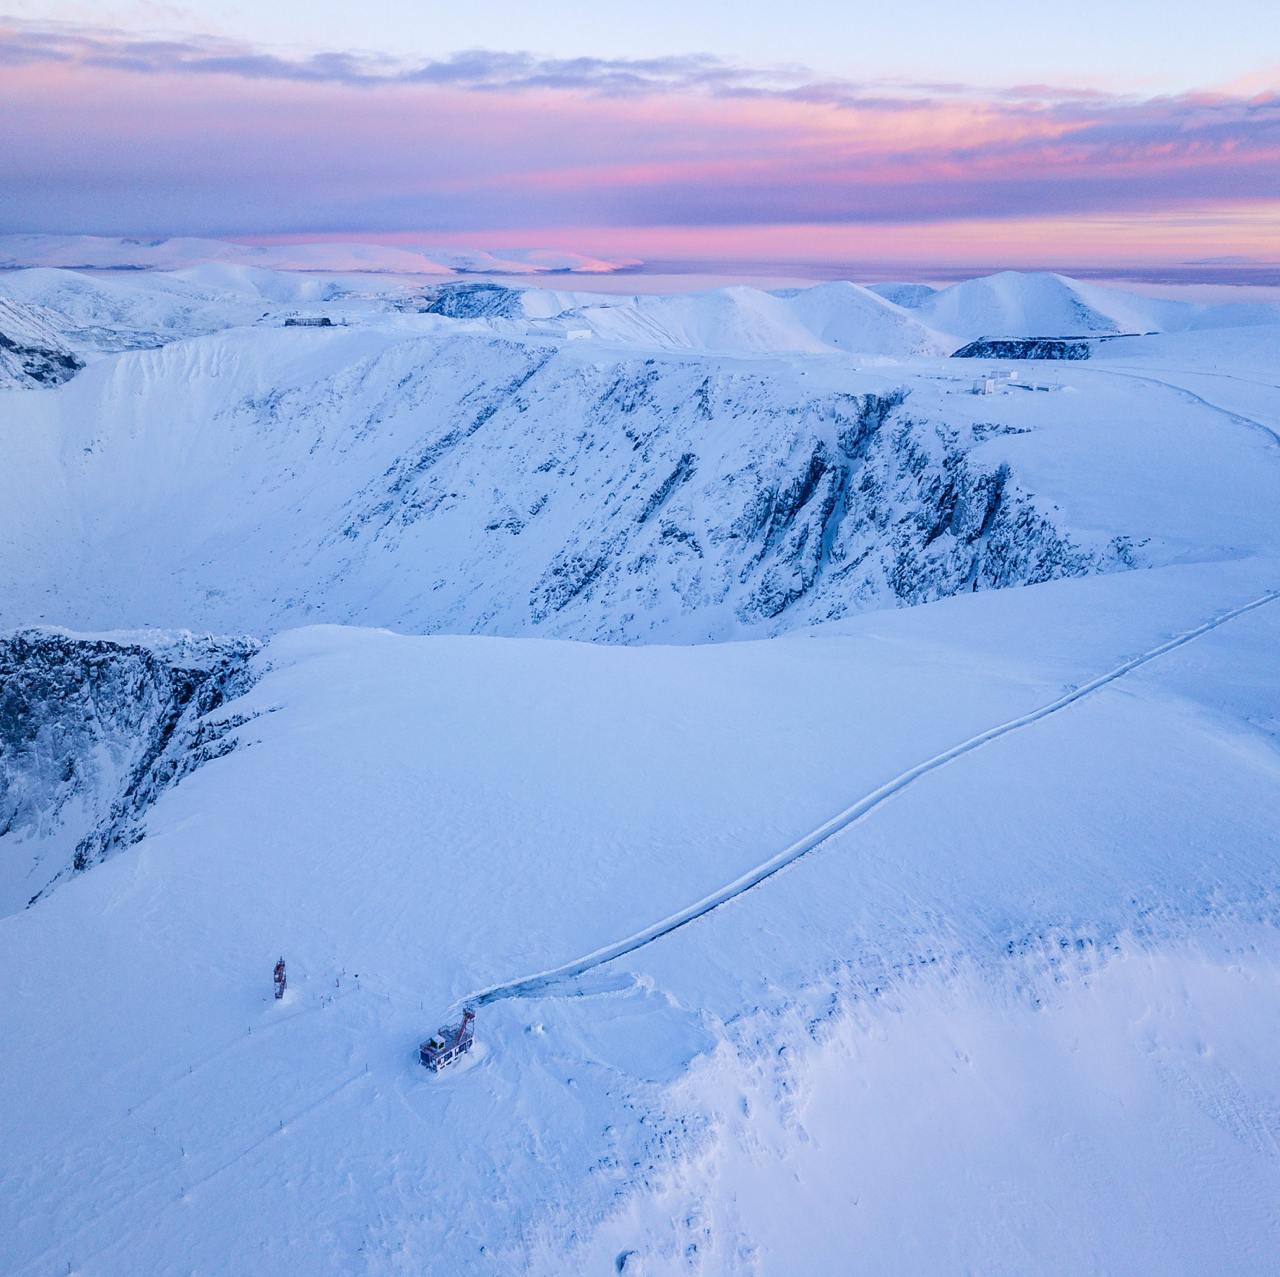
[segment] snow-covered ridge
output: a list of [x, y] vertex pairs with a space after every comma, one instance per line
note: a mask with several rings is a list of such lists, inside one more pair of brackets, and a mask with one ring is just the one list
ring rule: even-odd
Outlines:
[[323, 242], [255, 246], [220, 240], [185, 237], [150, 239], [113, 237], [12, 234], [0, 236], [0, 270], [36, 266], [102, 270], [175, 270], [210, 263], [228, 263], [283, 271], [384, 272], [414, 275], [445, 275], [456, 273], [516, 275], [554, 273], [605, 274], [638, 264], [629, 259], [612, 261], [559, 250], [533, 249], [499, 251]]
[[346, 272], [269, 269], [232, 258], [171, 270], [77, 270], [42, 267], [0, 272], [0, 299], [41, 316], [48, 331], [79, 358], [147, 347], [245, 325], [280, 324], [292, 316], [363, 325], [383, 314], [421, 312], [489, 328], [504, 335], [595, 341], [627, 349], [701, 352], [740, 355], [844, 354], [868, 363], [917, 359], [950, 354], [980, 338], [1108, 337], [1124, 332], [1191, 331], [1231, 326], [1280, 324], [1280, 307], [1264, 303], [1209, 306], [1145, 298], [1051, 275], [1002, 275], [960, 284], [938, 292], [918, 286], [892, 285], [892, 301], [876, 289], [843, 282], [772, 291], [742, 286], [672, 296], [605, 294], [442, 277], [424, 289], [420, 276], [371, 272], [367, 263], [352, 259]]
[[0, 297], [22, 306], [39, 306], [63, 341], [83, 356], [153, 347], [226, 329], [339, 306], [344, 314], [362, 316], [387, 310], [410, 286], [394, 285], [362, 275], [325, 274], [313, 275], [216, 262], [180, 270], [83, 272], [69, 269], [37, 268], [0, 272]]
[[916, 303], [912, 311], [922, 322], [968, 342], [980, 338], [1044, 338], [1133, 334], [1280, 323], [1280, 306], [1269, 303], [1226, 303], [1210, 305], [1152, 298], [1048, 272], [1007, 272], [954, 284]]
[[926, 327], [915, 316], [867, 289], [851, 283], [829, 283], [802, 289], [771, 292], [740, 286], [675, 297], [642, 296], [609, 302], [583, 300], [559, 317], [569, 325], [578, 324], [597, 337], [624, 345], [737, 353], [833, 353], [900, 358], [943, 355], [952, 346], [948, 338]]
[[[850, 378], [841, 366], [720, 361], [686, 355], [658, 358], [485, 335], [437, 318], [429, 336], [338, 330], [246, 329], [99, 363], [66, 388], [12, 417], [0, 531], [13, 550], [0, 560], [0, 617], [11, 625], [41, 619], [44, 580], [60, 579], [61, 621], [92, 628], [181, 623], [262, 633], [302, 620], [360, 621], [429, 631], [532, 632], [615, 641], [694, 640], [785, 630], [871, 608], [1129, 565], [1131, 539], [1120, 530], [1077, 535], [1023, 490], [997, 445], [1017, 434], [946, 411], [946, 400], [903, 392], [891, 377]], [[99, 534], [87, 542], [38, 496], [56, 487]]]
[[945, 355], [955, 345], [949, 337], [925, 327], [912, 314], [868, 289], [849, 283], [827, 283], [808, 288], [769, 291], [743, 285], [680, 295], [606, 295], [479, 282], [437, 284], [417, 299], [417, 310], [458, 320], [531, 321], [531, 333], [552, 337], [597, 340], [625, 348], [694, 351], [729, 354], [849, 354], [878, 360]]

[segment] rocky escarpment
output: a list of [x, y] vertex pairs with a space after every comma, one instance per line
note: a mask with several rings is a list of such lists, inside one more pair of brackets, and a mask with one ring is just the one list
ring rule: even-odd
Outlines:
[[1036, 360], [1087, 360], [1091, 355], [1089, 339], [1078, 337], [1034, 337], [1030, 338], [981, 338], [971, 342], [954, 352], [952, 358], [990, 358]]
[[[906, 409], [906, 395], [838, 395], [810, 404], [802, 422], [766, 435], [744, 465], [719, 473], [692, 449], [681, 453], [656, 485], [617, 492], [609, 524], [569, 543], [554, 559], [530, 594], [532, 619], [558, 629], [558, 619], [590, 614], [599, 599], [614, 599], [623, 626], [672, 606], [715, 614], [730, 606], [736, 624], [771, 633], [891, 603], [914, 604], [966, 591], [1030, 583], [1132, 565], [1131, 547], [1118, 540], [1096, 548], [1078, 545], [1014, 482], [1006, 465], [982, 465], [969, 454], [989, 433], [981, 427], [956, 428], [915, 418]], [[632, 632], [618, 625], [596, 635], [624, 639]]]
[[33, 388], [58, 385], [74, 376], [84, 365], [83, 361], [69, 349], [53, 324], [54, 316], [41, 308], [0, 296], [0, 388]]
[[48, 630], [26, 630], [0, 640], [0, 902], [5, 913], [40, 895], [57, 878], [86, 869], [116, 848], [140, 839], [144, 814], [159, 793], [208, 760], [233, 749], [242, 719], [215, 712], [250, 684], [249, 657], [258, 649], [254, 641], [147, 635], [139, 639], [88, 638]]
[[523, 291], [492, 283], [475, 283], [468, 282], [442, 285], [425, 294], [418, 311], [456, 319], [473, 318], [513, 318], [523, 315]]
[[315, 371], [291, 337], [252, 331], [121, 358], [92, 383], [104, 410], [76, 414], [62, 455], [31, 454], [26, 490], [67, 483], [71, 505], [121, 531], [109, 545], [87, 544], [56, 519], [37, 540], [43, 505], [22, 521], [0, 508], [0, 530], [26, 552], [0, 559], [0, 607], [20, 625], [48, 608], [48, 581], [58, 580], [59, 621], [89, 630], [153, 623], [261, 633], [318, 621], [386, 626], [417, 632], [521, 634], [616, 642], [693, 642], [773, 634], [871, 608], [1127, 565], [1129, 550], [1101, 525], [1073, 529], [1018, 481], [1026, 442], [1004, 448], [1000, 436], [1021, 428], [972, 418], [979, 407], [921, 385], [908, 397], [885, 372], [862, 373], [835, 362], [631, 354], [588, 343], [524, 339], [442, 326], [425, 337], [400, 337], [375, 351], [345, 329], [333, 334]]
[[[493, 372], [436, 431], [428, 433], [351, 501], [342, 532], [354, 561], [364, 562], [371, 544], [385, 556], [414, 555], [417, 545], [447, 545], [480, 515], [484, 539], [465, 538], [466, 565], [435, 582], [431, 595], [444, 626], [510, 632], [540, 629], [560, 636], [615, 641], [773, 633], [879, 606], [917, 603], [964, 591], [1031, 583], [1131, 564], [1127, 543], [1078, 544], [1019, 486], [1006, 465], [973, 457], [998, 427], [952, 426], [912, 413], [906, 392], [782, 395], [769, 375], [752, 371], [710, 372], [696, 363], [652, 359], [561, 370], [547, 352], [515, 343], [493, 343]], [[399, 393], [416, 400], [434, 378], [398, 382]], [[524, 609], [516, 590], [531, 573]], [[466, 594], [453, 604], [458, 578]]]

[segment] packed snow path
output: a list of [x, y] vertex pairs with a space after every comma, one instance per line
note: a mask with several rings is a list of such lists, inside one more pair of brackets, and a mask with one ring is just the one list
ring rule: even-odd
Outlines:
[[557, 985], [640, 949], [698, 919], [747, 892], [871, 813], [888, 799], [931, 772], [1002, 737], [1048, 717], [1089, 696], [1140, 667], [1199, 638], [1234, 619], [1280, 599], [1280, 590], [1272, 590], [1245, 604], [1225, 612], [1129, 660], [1043, 706], [980, 733], [908, 769], [864, 797], [782, 851], [701, 900], [631, 936], [555, 968], [476, 991], [456, 1004], [476, 1007], [506, 999], [536, 996]]
[[[1222, 415], [1245, 428], [1262, 432], [1273, 446], [1280, 446], [1280, 431], [1253, 417], [1215, 403], [1183, 385], [1166, 377], [1159, 377], [1122, 368], [1121, 367], [1091, 367], [1090, 372], [1100, 372], [1105, 375], [1122, 377], [1175, 391], [1185, 399]], [[1225, 374], [1196, 372], [1202, 376], [1218, 376], [1228, 380], [1246, 380]], [[1267, 382], [1250, 382], [1250, 384], [1271, 388]]]

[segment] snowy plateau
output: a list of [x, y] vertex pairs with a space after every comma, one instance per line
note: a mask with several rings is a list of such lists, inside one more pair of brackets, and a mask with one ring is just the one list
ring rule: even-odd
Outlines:
[[[541, 1274], [1270, 1274], [1280, 1269], [1280, 306], [1163, 299], [1048, 274], [1004, 274], [951, 285], [730, 287], [670, 296], [592, 290], [580, 279], [627, 265], [562, 254], [476, 255], [325, 245], [281, 249], [10, 236], [0, 243], [0, 1040], [0, 1270], [12, 1275]], [[438, 1075], [419, 1065], [418, 1043], [474, 1006], [476, 1049]], [[284, 955], [289, 988], [274, 998], [271, 968]]]

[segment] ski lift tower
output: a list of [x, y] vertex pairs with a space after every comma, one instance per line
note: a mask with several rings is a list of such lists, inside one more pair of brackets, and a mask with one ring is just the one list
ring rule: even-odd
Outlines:
[[420, 1044], [419, 1052], [421, 1064], [437, 1073], [471, 1050], [474, 1043], [474, 1011], [469, 1007], [464, 1010], [462, 1020], [457, 1026], [442, 1026], [436, 1034]]

